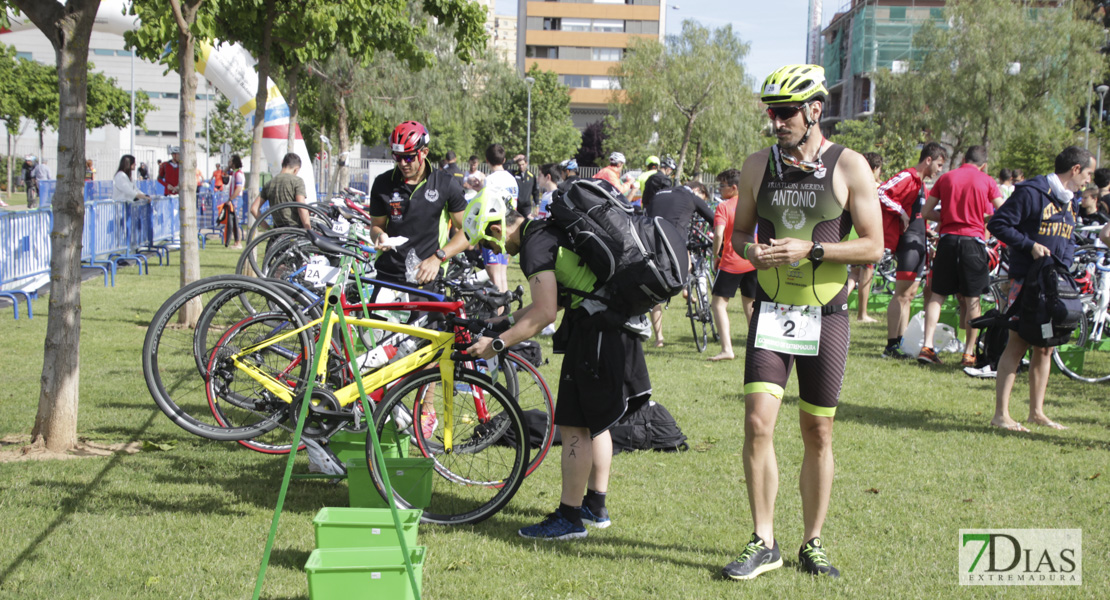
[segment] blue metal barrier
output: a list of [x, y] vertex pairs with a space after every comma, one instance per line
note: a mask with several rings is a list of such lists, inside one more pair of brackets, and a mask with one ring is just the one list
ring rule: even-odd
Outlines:
[[10, 298], [13, 302], [14, 318], [19, 319], [19, 307], [18, 298], [22, 297], [26, 301], [28, 317], [33, 318], [31, 299], [36, 296], [35, 290], [20, 288], [29, 284], [29, 280], [50, 272], [52, 215], [50, 211], [23, 211], [0, 214], [0, 297]]
[[[131, 202], [100, 201], [87, 203], [82, 238], [81, 262], [104, 272], [106, 286], [114, 283], [117, 268], [116, 261], [124, 258], [138, 261], [141, 274], [148, 263], [142, 251], [158, 252], [160, 265], [164, 256], [169, 264], [169, 246], [180, 241], [178, 198], [155, 197], [151, 201]], [[28, 316], [33, 316], [30, 302], [35, 296], [34, 291], [20, 287], [30, 285], [33, 279], [50, 273], [52, 212], [48, 210], [0, 212], [0, 296], [13, 300], [15, 318], [19, 317], [19, 297], [26, 302]]]
[[85, 181], [84, 202], [101, 201], [107, 201], [112, 200], [114, 189], [114, 182], [110, 180], [106, 181], [101, 180], [97, 181]]
[[[219, 192], [207, 191], [198, 194], [197, 209], [198, 237], [203, 249], [209, 237], [223, 238], [223, 227], [219, 222], [219, 207], [224, 203], [229, 201], [227, 192]], [[246, 225], [247, 220], [247, 210], [249, 206], [245, 190], [234, 202], [236, 213], [240, 226]]]
[[57, 180], [44, 180], [37, 183], [39, 196], [38, 207], [43, 208], [47, 208], [52, 205], [52, 201], [56, 191], [57, 184]]

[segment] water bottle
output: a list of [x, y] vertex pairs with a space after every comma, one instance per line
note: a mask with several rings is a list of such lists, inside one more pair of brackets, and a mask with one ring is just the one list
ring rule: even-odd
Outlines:
[[419, 267], [422, 261], [418, 257], [413, 249], [410, 249], [406, 256], [406, 280], [410, 283], [417, 283], [417, 275]]
[[390, 345], [380, 345], [357, 358], [356, 363], [360, 371], [371, 370], [379, 368], [389, 362], [398, 353], [398, 349], [394, 346]]
[[419, 345], [418, 339], [410, 337], [400, 344], [397, 348], [395, 358], [401, 358], [413, 352]]

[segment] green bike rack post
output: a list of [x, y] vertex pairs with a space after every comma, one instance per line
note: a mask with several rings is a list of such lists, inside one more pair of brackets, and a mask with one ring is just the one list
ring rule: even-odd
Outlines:
[[[292, 475], [297, 449], [300, 442], [310, 403], [307, 399], [301, 405], [285, 471], [263, 556], [252, 600], [259, 600], [285, 498]], [[349, 356], [353, 356], [353, 344], [344, 314], [340, 307], [341, 286], [332, 285], [328, 291], [328, 299], [322, 322], [321, 335], [313, 362], [310, 379], [302, 397], [310, 399], [315, 386], [315, 377], [329, 340], [333, 315], [337, 315], [343, 336], [343, 344]], [[415, 599], [421, 600], [421, 591], [417, 584], [408, 546], [404, 538], [402, 525], [385, 465], [379, 440], [371, 418], [368, 427], [374, 454], [386, 493], [387, 502], [389, 506]], [[363, 407], [371, 405], [365, 390], [359, 369], [353, 370]], [[345, 259], [339, 281], [346, 281], [350, 268], [350, 259]]]

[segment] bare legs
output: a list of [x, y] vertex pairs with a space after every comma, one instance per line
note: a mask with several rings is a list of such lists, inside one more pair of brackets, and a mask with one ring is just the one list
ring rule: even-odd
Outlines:
[[[999, 363], [996, 384], [996, 406], [991, 425], [1017, 431], [1029, 431], [1009, 415], [1009, 403], [1018, 368], [1030, 345], [1015, 332], [1010, 330], [1007, 344]], [[1044, 413], [1044, 402], [1051, 365], [1051, 348], [1034, 347], [1032, 355], [1029, 374], [1030, 402], [1028, 418], [1029, 422], [1059, 429], [1066, 428], [1050, 420]]]
[[662, 328], [662, 320], [663, 304], [657, 304], [650, 310], [650, 319], [654, 337], [654, 347], [663, 347], [664, 343]]
[[608, 483], [612, 457], [612, 443], [608, 430], [591, 440], [588, 428], [560, 426], [563, 442], [561, 459], [562, 481], [561, 502], [569, 506], [580, 506], [587, 487], [597, 492], [606, 493], [608, 489]]
[[[743, 450], [744, 468], [749, 499], [756, 534], [770, 545], [774, 539], [774, 506], [779, 484], [779, 473], [773, 443], [773, 433], [781, 401], [770, 394], [754, 393], [746, 396], [745, 438]], [[802, 435], [805, 448], [800, 478], [800, 490], [802, 498], [805, 540], [820, 536], [830, 500], [834, 469], [833, 454], [831, 450], [833, 418], [815, 416], [799, 410]]]
[[[735, 358], [731, 337], [730, 322], [727, 312], [727, 306], [730, 298], [718, 296], [712, 296], [711, 303], [711, 309], [713, 313], [721, 343], [721, 351], [718, 355], [708, 358], [709, 361], [731, 360]], [[750, 324], [752, 319], [755, 299], [741, 296], [742, 306], [745, 314], [746, 324]]]
[[919, 286], [917, 279], [910, 281], [897, 280], [895, 284], [895, 290], [887, 309], [888, 338], [899, 338], [903, 336], [907, 328], [910, 315], [910, 306]]

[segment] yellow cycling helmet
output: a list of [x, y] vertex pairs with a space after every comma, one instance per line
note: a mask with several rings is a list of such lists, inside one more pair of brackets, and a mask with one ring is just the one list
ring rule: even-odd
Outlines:
[[767, 77], [761, 89], [760, 100], [766, 104], [773, 104], [795, 102], [805, 102], [818, 97], [824, 99], [829, 94], [825, 86], [825, 76], [823, 67], [810, 64], [796, 64], [782, 67]]
[[489, 240], [499, 244], [503, 252], [505, 248], [505, 229], [503, 224], [500, 237], [495, 237], [485, 233], [491, 223], [503, 222], [513, 196], [505, 189], [496, 186], [483, 188], [470, 202], [464, 212], [463, 231], [468, 241], [472, 244], [477, 244], [484, 240]]
[[651, 155], [646, 160], [646, 167], [650, 167], [654, 165], [656, 166], [660, 165], [660, 160], [657, 156]]

